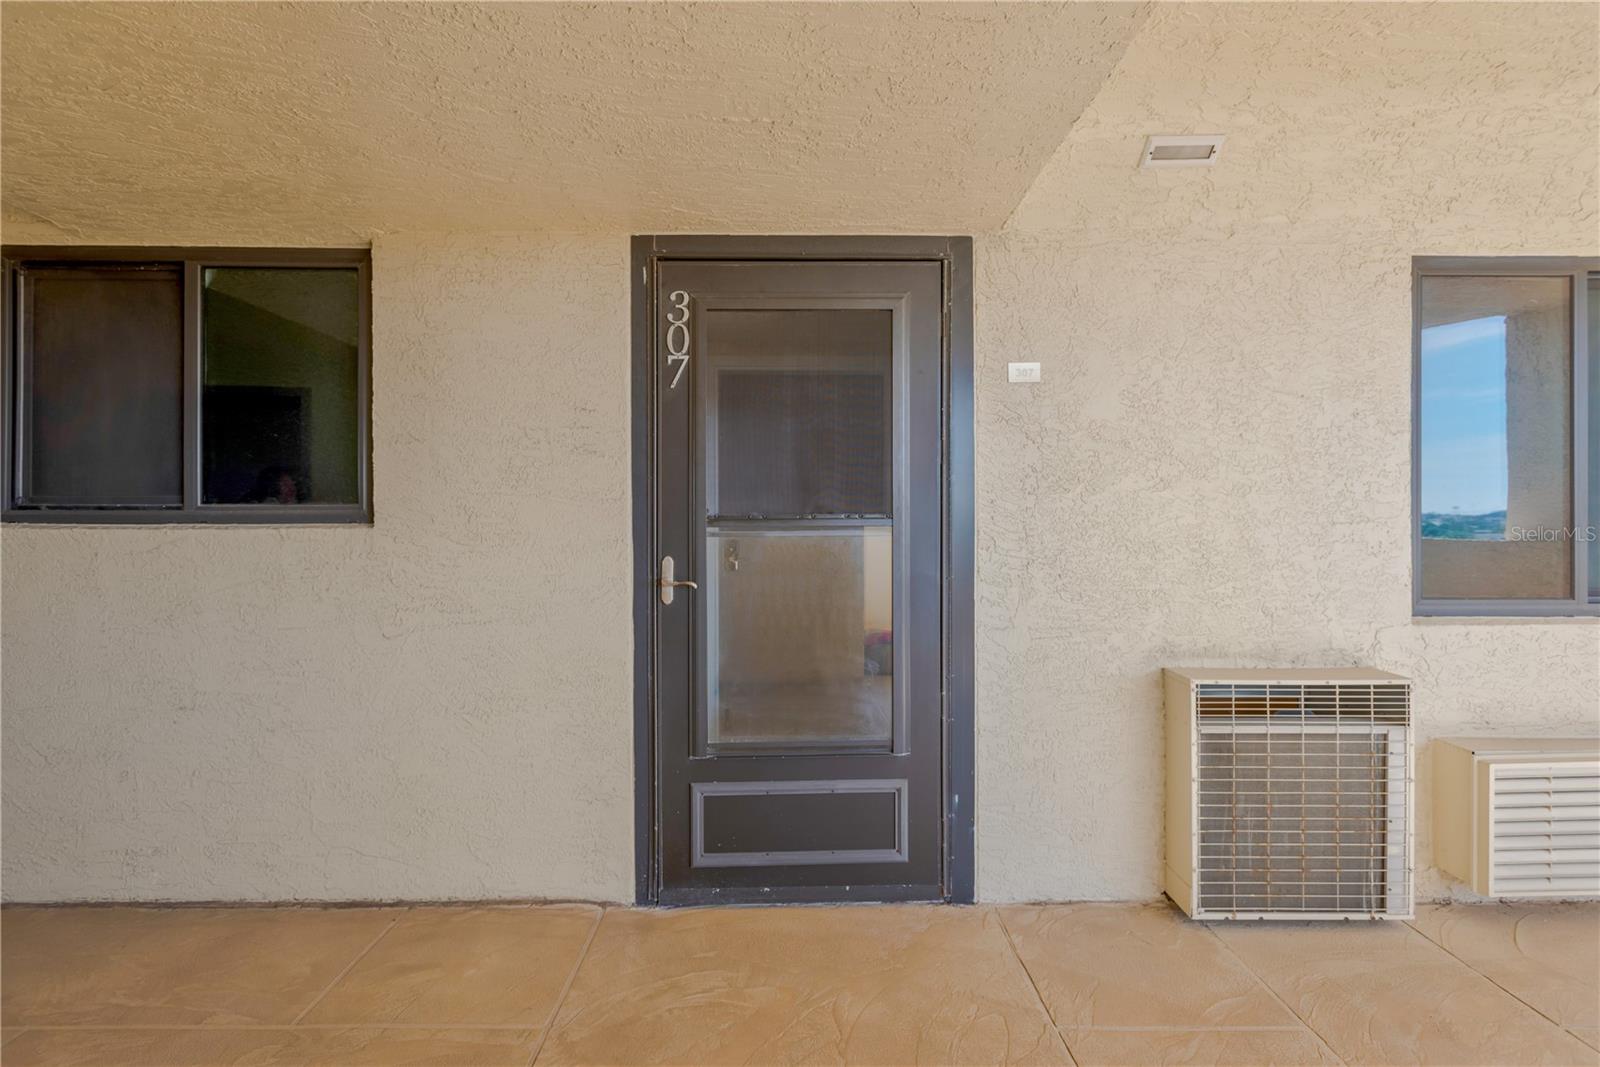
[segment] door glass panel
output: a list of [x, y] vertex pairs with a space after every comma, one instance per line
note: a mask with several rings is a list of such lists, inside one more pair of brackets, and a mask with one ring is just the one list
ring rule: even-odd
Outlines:
[[819, 530], [725, 529], [708, 535], [709, 600], [715, 635], [710, 673], [711, 740], [713, 744], [889, 744], [893, 674], [892, 575], [892, 531], [886, 525]]
[[711, 372], [708, 383], [708, 511], [713, 515], [764, 518], [857, 515], [886, 516], [890, 514], [892, 313], [888, 311], [790, 310], [782, 311], [717, 311], [708, 316], [707, 346]]
[[707, 528], [704, 599], [707, 631], [707, 741], [714, 746], [889, 748], [893, 738], [894, 657], [893, 396], [893, 317], [888, 310], [806, 309], [710, 312], [706, 318], [706, 373], [702, 377]]

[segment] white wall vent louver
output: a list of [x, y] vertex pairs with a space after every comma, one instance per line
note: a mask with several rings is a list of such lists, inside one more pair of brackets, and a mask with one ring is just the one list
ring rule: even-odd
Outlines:
[[1600, 898], [1600, 737], [1556, 739], [1511, 738], [1441, 739], [1433, 748], [1434, 863], [1484, 896], [1519, 898]]
[[1225, 136], [1214, 134], [1195, 135], [1151, 135], [1147, 137], [1140, 165], [1143, 169], [1178, 167], [1213, 166], [1225, 141]]
[[1308, 670], [1169, 668], [1165, 673], [1167, 736], [1166, 890], [1170, 898], [1195, 919], [1399, 919], [1413, 916], [1412, 759], [1409, 680], [1383, 671], [1345, 668]]

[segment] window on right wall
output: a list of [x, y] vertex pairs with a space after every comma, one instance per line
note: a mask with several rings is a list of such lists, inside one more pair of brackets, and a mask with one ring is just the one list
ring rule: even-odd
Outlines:
[[1413, 590], [1418, 615], [1600, 615], [1600, 259], [1508, 258], [1417, 258], [1414, 271]]

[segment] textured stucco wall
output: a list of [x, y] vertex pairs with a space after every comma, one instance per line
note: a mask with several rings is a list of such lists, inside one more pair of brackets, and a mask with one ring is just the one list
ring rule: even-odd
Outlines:
[[[1159, 7], [1005, 228], [977, 241], [979, 895], [990, 900], [1154, 897], [1161, 863], [1160, 668], [1167, 664], [1373, 664], [1415, 677], [1420, 734], [1600, 729], [1600, 628], [1591, 622], [1414, 622], [1409, 601], [1410, 255], [1421, 253], [1596, 253], [1597, 68], [1593, 5], [1181, 5]], [[8, 899], [574, 896], [625, 899], [632, 883], [627, 241], [621, 233], [597, 238], [380, 237], [374, 259], [376, 525], [369, 529], [6, 528], [3, 532], [4, 890]], [[1216, 169], [1143, 173], [1133, 168], [1144, 133], [1220, 130], [1230, 140]], [[240, 216], [238, 230], [194, 236], [211, 243], [268, 238], [271, 220]], [[1430, 776], [1422, 750], [1418, 858], [1427, 868]], [[96, 236], [7, 221], [7, 241]], [[1005, 385], [1010, 359], [1040, 360], [1042, 385]], [[118, 230], [119, 239], [162, 240], [148, 228]], [[1424, 869], [1424, 894], [1446, 888]]]
[[374, 527], [6, 528], [3, 535], [4, 887], [8, 899], [155, 898], [193, 899], [571, 897], [625, 899], [632, 895], [632, 829], [627, 240], [384, 238], [374, 248]]
[[9, 0], [0, 8], [3, 195], [13, 209], [95, 240], [137, 240], [153, 224], [162, 243], [201, 243], [230, 228], [264, 241], [363, 241], [374, 231], [771, 232], [799, 229], [918, 232], [994, 228], [1001, 223], [1099, 85], [1146, 14], [1139, 3], [472, 3], [304, 4], [34, 3]]
[[[1597, 9], [1592, 5], [1177, 5], [1160, 7], [1001, 234], [979, 241], [977, 296], [979, 884], [985, 898], [1148, 897], [1159, 892], [1162, 797], [1159, 670], [1164, 664], [1372, 665], [1414, 677], [1419, 740], [1447, 734], [1600, 730], [1600, 629], [1593, 620], [1542, 623], [1413, 621], [1410, 610], [1409, 473], [1411, 259], [1412, 254], [1597, 253]], [[1230, 138], [1215, 170], [1136, 171], [1144, 133], [1223, 132]], [[1420, 893], [1448, 891], [1429, 863], [1430, 773], [1423, 746], [1417, 808]], [[1005, 385], [1005, 361], [1041, 361], [1042, 385]]]

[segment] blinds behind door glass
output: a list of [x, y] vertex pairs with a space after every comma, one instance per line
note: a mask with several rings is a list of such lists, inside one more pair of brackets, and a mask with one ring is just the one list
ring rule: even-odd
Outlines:
[[715, 444], [707, 504], [711, 514], [737, 517], [888, 516], [891, 512], [892, 315], [888, 311], [829, 310], [719, 311], [709, 315], [711, 437]]
[[719, 432], [720, 506], [725, 515], [886, 515], [890, 511], [887, 460], [887, 374], [824, 370], [809, 374], [777, 370], [726, 370], [719, 373], [719, 408], [725, 421]]

